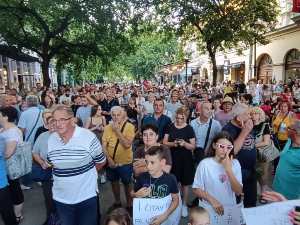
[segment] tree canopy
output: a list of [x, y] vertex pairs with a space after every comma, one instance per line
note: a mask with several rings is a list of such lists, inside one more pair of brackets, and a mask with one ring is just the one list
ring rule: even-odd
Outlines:
[[94, 56], [98, 57], [104, 65], [110, 58], [112, 59], [121, 52], [131, 52], [134, 46], [130, 39], [127, 30], [130, 25], [134, 25], [138, 20], [132, 18], [131, 11], [131, 4], [130, 0], [118, 0], [114, 1], [108, 0], [53, 0], [49, 1], [45, 0], [0, 0], [0, 31], [1, 35], [0, 40], [4, 42], [8, 45], [36, 52], [42, 60], [42, 69], [44, 81], [44, 85], [49, 86], [51, 81], [48, 72], [49, 62], [56, 57], [65, 64], [71, 61], [76, 57], [80, 57], [84, 60], [89, 57]]
[[[176, 32], [177, 35], [190, 42], [197, 42], [200, 53], [208, 53], [212, 61], [213, 67], [213, 80], [215, 85], [217, 74], [217, 67], [215, 57], [216, 51], [223, 51], [226, 49], [236, 48], [241, 49], [241, 44], [252, 44], [255, 36], [258, 43], [264, 44], [268, 41], [264, 38], [263, 34], [274, 29], [276, 25], [278, 11], [277, 0], [195, 0], [191, 1], [175, 0], [155, 0], [151, 1], [141, 1], [140, 3], [142, 8], [155, 8], [154, 11], [161, 22], [161, 26], [167, 31], [171, 30]], [[260, 25], [257, 30], [252, 29], [255, 21], [259, 21]]]

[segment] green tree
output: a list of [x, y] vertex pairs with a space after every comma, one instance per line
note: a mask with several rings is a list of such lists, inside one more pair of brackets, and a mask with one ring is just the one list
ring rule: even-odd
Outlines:
[[[50, 61], [55, 57], [66, 64], [75, 59], [79, 61], [76, 57], [80, 57], [84, 61], [90, 57], [96, 56], [105, 64], [109, 60], [122, 52], [129, 52], [133, 49], [133, 45], [130, 41], [127, 31], [130, 21], [134, 25], [138, 20], [130, 17], [131, 13], [131, 4], [130, 0], [118, 0], [114, 1], [108, 0], [37, 0], [0, 0], [0, 40], [11, 46], [36, 52], [42, 60], [42, 70], [44, 81], [44, 85], [49, 86], [51, 81], [49, 77], [48, 70]], [[88, 62], [80, 64], [81, 66], [93, 60], [88, 59]]]
[[[223, 51], [226, 49], [238, 48], [240, 50], [246, 45], [252, 44], [255, 36], [258, 43], [265, 44], [268, 42], [263, 34], [274, 29], [276, 24], [278, 12], [277, 0], [195, 0], [191, 1], [175, 0], [154, 0], [152, 1], [140, 2], [140, 7], [146, 9], [150, 7], [155, 7], [158, 17], [161, 21], [161, 25], [167, 31], [171, 30], [182, 37], [182, 41], [198, 42], [198, 50], [202, 53], [208, 53], [211, 59], [213, 67], [213, 83], [216, 84], [217, 68], [215, 56], [217, 51]], [[255, 31], [252, 27], [255, 21], [259, 21], [260, 25]]]

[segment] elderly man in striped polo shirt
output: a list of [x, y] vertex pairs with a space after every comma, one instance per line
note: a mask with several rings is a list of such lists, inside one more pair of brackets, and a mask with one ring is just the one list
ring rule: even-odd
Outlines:
[[66, 225], [96, 225], [97, 223], [97, 196], [98, 189], [97, 180], [98, 175], [96, 171], [102, 168], [106, 161], [105, 155], [103, 154], [101, 145], [95, 134], [88, 130], [74, 125], [74, 115], [71, 107], [59, 106], [53, 113], [53, 118], [51, 122], [55, 127], [56, 132], [51, 135], [48, 141], [48, 150], [47, 163], [53, 166], [53, 199], [55, 200], [61, 224]]

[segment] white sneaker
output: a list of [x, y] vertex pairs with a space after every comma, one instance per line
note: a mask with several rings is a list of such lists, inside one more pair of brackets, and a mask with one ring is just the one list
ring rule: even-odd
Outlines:
[[23, 191], [26, 190], [30, 190], [30, 187], [26, 186], [22, 184], [21, 186], [20, 184], [20, 186]]
[[186, 217], [188, 216], [187, 208], [188, 207], [183, 205], [182, 208], [181, 216], [185, 218]]
[[42, 186], [42, 183], [40, 182], [37, 183], [39, 184], [37, 185]]
[[102, 184], [104, 184], [106, 182], [105, 177], [104, 175], [101, 175], [100, 182]]

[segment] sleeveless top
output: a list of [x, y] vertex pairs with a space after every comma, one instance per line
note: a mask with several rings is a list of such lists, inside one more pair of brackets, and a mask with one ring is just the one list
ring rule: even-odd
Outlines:
[[[284, 129], [285, 127], [290, 126], [291, 122], [290, 121], [291, 113], [293, 112], [288, 112], [287, 116], [284, 119], [279, 116], [280, 112], [275, 113], [277, 114], [276, 118], [273, 123], [274, 131], [274, 133], [278, 132], [278, 140], [284, 141], [288, 140], [287, 134]], [[282, 121], [282, 123], [280, 122]], [[279, 124], [281, 123], [281, 125]], [[279, 126], [280, 125], [280, 128]]]
[[[105, 130], [101, 131], [97, 129], [92, 131], [97, 137], [101, 144], [102, 144], [102, 138], [104, 131]], [[97, 126], [98, 125], [93, 125], [92, 122], [92, 116], [91, 118], [91, 122], [89, 126], [89, 129], [91, 129]], [[100, 126], [103, 126], [103, 121], [102, 121], [102, 125]], [[102, 118], [100, 119], [102, 120]]]

